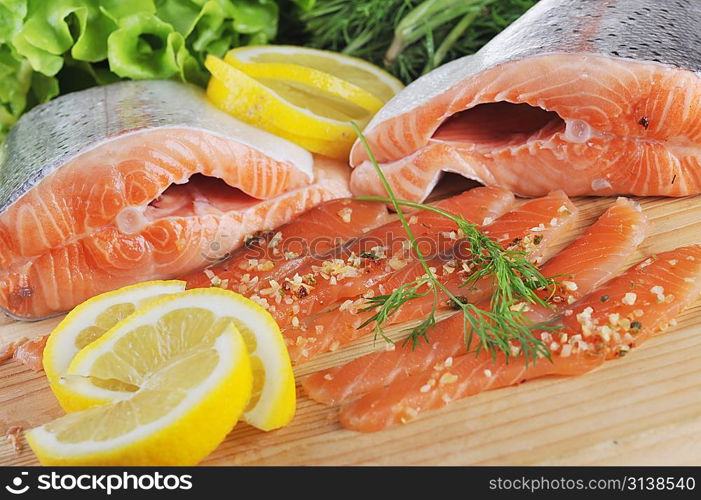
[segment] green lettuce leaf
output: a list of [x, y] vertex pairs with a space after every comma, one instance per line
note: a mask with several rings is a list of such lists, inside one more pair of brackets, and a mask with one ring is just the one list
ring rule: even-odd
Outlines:
[[[0, 144], [13, 123], [27, 110], [60, 94], [125, 79], [177, 79], [205, 86], [209, 76], [203, 65], [206, 54], [211, 53], [221, 56], [230, 48], [242, 45], [268, 43], [277, 35], [279, 3], [289, 0], [0, 0]], [[292, 0], [300, 6], [315, 0]]]
[[26, 0], [0, 0], [0, 44], [9, 44], [15, 34], [21, 30], [23, 22], [27, 12], [27, 4]]
[[155, 14], [156, 12], [156, 7], [153, 0], [99, 0], [100, 10], [117, 24], [122, 18], [138, 13]]
[[121, 19], [119, 28], [108, 37], [108, 57], [110, 68], [114, 73], [123, 78], [142, 79], [167, 79], [179, 74], [181, 67], [178, 60], [178, 54], [184, 47], [184, 38], [180, 33], [176, 32], [172, 25], [151, 14], [139, 13]]
[[30, 64], [13, 50], [11, 46], [4, 44], [0, 46], [0, 142], [3, 140], [9, 130], [26, 108], [27, 102], [27, 95], [31, 86], [32, 69]]
[[267, 40], [273, 39], [277, 31], [278, 7], [275, 2], [268, 0], [238, 0], [233, 4], [234, 8], [234, 29], [240, 33], [252, 35], [263, 33]]

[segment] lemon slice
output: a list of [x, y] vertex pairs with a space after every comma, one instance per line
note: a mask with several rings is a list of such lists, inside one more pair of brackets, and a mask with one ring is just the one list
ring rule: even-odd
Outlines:
[[111, 390], [105, 386], [97, 386], [90, 379], [76, 378], [71, 385], [61, 382], [72, 360], [81, 349], [100, 337], [117, 323], [130, 315], [138, 308], [155, 299], [171, 294], [182, 292], [185, 288], [185, 281], [153, 281], [126, 287], [94, 297], [73, 309], [52, 332], [47, 341], [43, 354], [43, 366], [50, 385], [60, 404], [67, 411], [75, 411], [110, 402], [124, 396], [123, 392]]
[[229, 52], [224, 61], [211, 55], [206, 58], [205, 65], [212, 74], [206, 94], [216, 106], [239, 119], [296, 143], [311, 151], [339, 159], [346, 159], [356, 136], [351, 121], [363, 127], [388, 99], [402, 88], [401, 83], [385, 72], [361, 60], [326, 51], [280, 46], [261, 46], [236, 49]]
[[94, 370], [105, 376], [123, 377], [140, 386], [130, 397], [110, 404], [72, 413], [30, 431], [26, 435], [29, 444], [43, 465], [194, 465], [213, 451], [235, 425], [251, 394], [252, 375], [245, 343], [233, 324], [222, 319], [218, 320], [199, 304], [195, 305], [187, 325], [195, 329], [185, 330], [182, 323], [166, 321], [148, 323], [143, 319], [165, 318], [161, 314], [171, 302], [162, 302], [130, 317], [86, 349], [80, 368], [86, 369], [90, 360]]
[[[125, 329], [139, 321], [140, 337], [130, 337], [133, 346], [138, 346], [137, 339], [148, 339], [166, 331], [183, 338], [187, 338], [208, 335], [207, 329], [222, 323], [233, 323], [244, 338], [249, 353], [253, 376], [253, 390], [242, 419], [251, 425], [266, 431], [281, 427], [290, 422], [294, 415], [296, 407], [296, 397], [294, 377], [288, 352], [278, 326], [267, 311], [252, 301], [231, 291], [215, 288], [190, 290], [161, 299], [154, 304], [138, 311], [78, 353], [71, 362], [63, 381], [66, 390], [86, 396], [94, 394], [92, 387], [97, 385], [104, 390], [99, 394], [109, 397], [112, 401], [130, 397], [130, 391], [139, 386], [140, 382], [131, 371], [119, 372], [119, 361], [130, 353], [111, 353], [120, 336], [129, 333]], [[116, 360], [106, 372], [105, 365], [108, 359]], [[135, 355], [140, 356], [144, 355], [138, 348]], [[149, 363], [156, 363], [155, 358], [149, 358]], [[88, 393], [83, 392], [86, 387], [91, 389]], [[153, 344], [145, 344], [145, 349]]]
[[[275, 130], [297, 134], [304, 130], [304, 136], [330, 141], [350, 142], [355, 135], [349, 122], [353, 120], [363, 123], [369, 119], [370, 113], [348, 101], [331, 97], [325, 99], [306, 90], [289, 86], [281, 81], [268, 81], [264, 83], [249, 76], [220, 59], [210, 55], [206, 57], [205, 65], [214, 77], [208, 86], [207, 95], [217, 106], [241, 120], [271, 132]], [[291, 140], [287, 133], [283, 138]]]
[[250, 76], [267, 78], [288, 79], [343, 95], [347, 95], [348, 99], [362, 106], [361, 101], [368, 94], [372, 96], [373, 103], [382, 105], [403, 89], [403, 84], [391, 74], [364, 60], [335, 52], [296, 46], [268, 45], [239, 47], [231, 50], [225, 56], [226, 62], [240, 69]]
[[347, 134], [355, 131], [345, 131], [342, 139], [332, 140], [327, 140], [304, 136], [278, 127], [274, 116], [264, 117], [257, 117], [247, 114], [243, 116], [239, 114], [244, 112], [244, 107], [234, 94], [217, 77], [211, 77], [207, 91], [208, 97], [223, 110], [239, 118], [262, 128], [269, 132], [296, 144], [308, 150], [331, 158], [342, 159], [347, 159], [352, 143], [345, 138]]

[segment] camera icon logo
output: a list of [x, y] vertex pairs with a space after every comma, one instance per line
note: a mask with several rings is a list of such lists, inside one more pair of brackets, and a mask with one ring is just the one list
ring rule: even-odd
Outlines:
[[18, 475], [12, 479], [12, 485], [6, 485], [5, 487], [7, 491], [13, 494], [18, 495], [23, 494], [29, 490], [29, 485], [23, 485], [23, 476], [28, 476], [28, 472], [21, 472], [19, 477]]

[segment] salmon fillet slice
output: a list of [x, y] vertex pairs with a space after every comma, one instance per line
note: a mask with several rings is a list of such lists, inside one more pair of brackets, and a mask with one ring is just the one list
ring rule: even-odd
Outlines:
[[390, 216], [384, 204], [358, 201], [350, 198], [341, 198], [324, 203], [302, 214], [290, 222], [273, 230], [260, 232], [247, 236], [243, 247], [235, 251], [221, 262], [206, 269], [200, 270], [180, 278], [187, 282], [188, 288], [219, 286], [245, 294], [251, 291], [260, 282], [272, 280], [283, 281], [286, 276], [314, 257], [330, 255], [335, 248], [346, 243], [353, 238], [389, 220]]
[[[638, 205], [624, 198], [620, 199], [578, 238], [540, 268], [544, 276], [559, 276], [555, 289], [541, 292], [541, 297], [550, 301], [555, 310], [565, 307], [593, 290], [620, 270], [626, 259], [643, 240], [648, 226], [647, 219]], [[465, 345], [462, 315], [456, 315], [437, 324], [429, 336], [430, 342], [413, 347], [409, 345], [399, 345], [392, 351], [371, 353], [343, 365], [315, 373], [303, 380], [302, 385], [310, 398], [325, 404], [336, 404], [343, 403], [428, 369], [448, 359], [464, 353]], [[543, 321], [554, 313], [531, 304], [526, 314], [534, 321]], [[488, 309], [490, 304], [486, 300], [480, 307]]]
[[[292, 359], [297, 362], [304, 360], [317, 353], [335, 349], [342, 344], [352, 340], [362, 333], [344, 329], [347, 335], [336, 335], [340, 330], [333, 329], [326, 332], [319, 328], [320, 323], [308, 324], [307, 318], [336, 316], [336, 326], [347, 326], [342, 321], [347, 313], [354, 313], [367, 297], [387, 293], [395, 284], [410, 281], [424, 273], [404, 230], [398, 220], [368, 232], [345, 249], [351, 255], [344, 261], [340, 259], [328, 260], [309, 265], [316, 284], [310, 295], [296, 299], [292, 306], [290, 319], [283, 318], [279, 321]], [[497, 188], [477, 188], [435, 204], [441, 208], [473, 222], [491, 220], [507, 210], [513, 202], [513, 194]], [[447, 218], [431, 212], [419, 211], [409, 217], [409, 224], [424, 256], [438, 255], [455, 244], [448, 234], [457, 230], [457, 226]], [[341, 272], [336, 272], [335, 265], [342, 263]], [[357, 316], [350, 319], [355, 321]]]
[[58, 169], [0, 214], [0, 307], [18, 319], [36, 319], [62, 312], [97, 294], [140, 281], [170, 278], [206, 266], [241, 244], [245, 236], [260, 230], [276, 227], [326, 200], [348, 196], [346, 167], [318, 157], [313, 174], [314, 180], [292, 164], [275, 160], [245, 144], [197, 130], [173, 129], [125, 135], [76, 158]]
[[[450, 62], [414, 82], [396, 96], [374, 118], [363, 133], [397, 196], [417, 201], [425, 198], [444, 171], [456, 173], [488, 185], [502, 186], [520, 195], [540, 196], [554, 189], [564, 189], [569, 196], [621, 194], [683, 196], [701, 192], [701, 126], [697, 118], [701, 110], [701, 73], [695, 47], [701, 8], [696, 2], [677, 2], [673, 7], [655, 0], [618, 0], [614, 2], [581, 2], [577, 0], [543, 0], [476, 54]], [[350, 156], [354, 170], [350, 187], [355, 194], [381, 194], [381, 184], [363, 146], [357, 141]], [[660, 34], [655, 19], [674, 19], [675, 34]], [[634, 11], [638, 22], [630, 22]]]
[[[297, 362], [304, 361], [321, 352], [335, 349], [362, 336], [373, 332], [374, 324], [362, 325], [373, 316], [374, 311], [362, 311], [368, 304], [367, 299], [374, 295], [386, 294], [424, 275], [425, 271], [419, 260], [406, 261], [402, 268], [390, 273], [387, 279], [368, 288], [361, 295], [345, 300], [339, 307], [302, 322], [299, 327], [285, 328], [282, 332], [288, 340], [288, 348], [291, 358]], [[481, 230], [507, 248], [525, 252], [531, 261], [542, 261], [547, 254], [548, 243], [570, 229], [576, 217], [577, 209], [563, 192], [555, 192], [546, 197], [530, 201], [496, 219]], [[472, 261], [463, 241], [456, 241], [449, 251], [443, 252], [429, 261], [429, 266], [435, 269], [437, 278], [455, 295], [471, 303], [476, 303], [490, 295], [493, 284], [491, 279], [482, 279], [466, 287], [462, 286], [471, 274]], [[409, 301], [388, 320], [387, 325], [423, 319], [431, 312], [434, 306], [433, 293]], [[449, 297], [441, 291], [436, 307], [438, 311], [445, 311], [451, 308]]]
[[[387, 263], [393, 256], [405, 251], [406, 235], [399, 220], [394, 220], [368, 231], [334, 250], [330, 256], [312, 256], [291, 269], [285, 268], [286, 272], [277, 279], [265, 278], [249, 284], [243, 293], [267, 309], [276, 320], [282, 329], [298, 325], [301, 319], [314, 315], [334, 306], [339, 301], [359, 296], [373, 286], [377, 286], [389, 276], [393, 270]], [[500, 188], [478, 188], [440, 202], [436, 204], [447, 211], [461, 214], [469, 220], [481, 221], [485, 218], [493, 218], [506, 211], [514, 201], [513, 194]], [[413, 226], [416, 237], [421, 239], [429, 248], [440, 244], [440, 233], [457, 229], [451, 221], [442, 216], [429, 212], [416, 212]], [[245, 267], [257, 268], [260, 262], [249, 262]], [[236, 285], [233, 290], [240, 290]]]
[[427, 410], [443, 407], [451, 401], [486, 391], [549, 375], [573, 376], [588, 372], [610, 359], [621, 357], [648, 338], [666, 328], [701, 293], [701, 246], [694, 245], [670, 251], [645, 260], [563, 310], [560, 321], [562, 329], [555, 333], [544, 332], [540, 337], [551, 344], [552, 363], [545, 359], [526, 365], [522, 358], [508, 362], [500, 354], [495, 361], [487, 353], [469, 354], [447, 359], [433, 368], [369, 393], [362, 398], [341, 408], [340, 421], [344, 427], [366, 432], [376, 431], [398, 423], [407, 422]]

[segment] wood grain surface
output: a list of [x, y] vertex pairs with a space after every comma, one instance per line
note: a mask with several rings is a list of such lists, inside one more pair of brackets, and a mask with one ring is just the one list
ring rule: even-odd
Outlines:
[[[267, 434], [240, 423], [215, 452], [202, 463], [207, 465], [266, 464], [276, 465], [421, 464], [467, 465], [472, 464], [524, 465], [529, 464], [576, 465], [649, 464], [701, 464], [701, 300], [680, 316], [678, 325], [657, 336], [622, 359], [609, 362], [594, 372], [577, 378], [551, 377], [485, 393], [449, 405], [408, 424], [373, 434], [362, 434], [342, 429], [337, 421], [337, 411], [309, 400], [299, 391], [297, 416], [288, 427]], [[0, 364], [0, 437], [13, 425], [28, 429], [63, 415], [42, 373], [33, 372], [13, 360]], [[648, 198], [639, 200], [653, 224], [649, 235], [639, 250], [629, 258], [629, 265], [648, 255], [692, 243], [701, 243], [701, 197], [677, 199]], [[340, 363], [374, 349], [384, 349], [384, 343], [364, 339], [295, 368], [298, 377]], [[0, 320], [0, 352], [4, 343], [48, 333], [59, 319], [35, 323], [21, 323]], [[614, 198], [582, 198], [575, 201], [580, 208], [578, 227], [557, 244], [563, 247], [613, 203]], [[0, 442], [0, 465], [37, 465], [36, 458], [21, 437], [19, 451], [13, 448], [9, 440]]]

